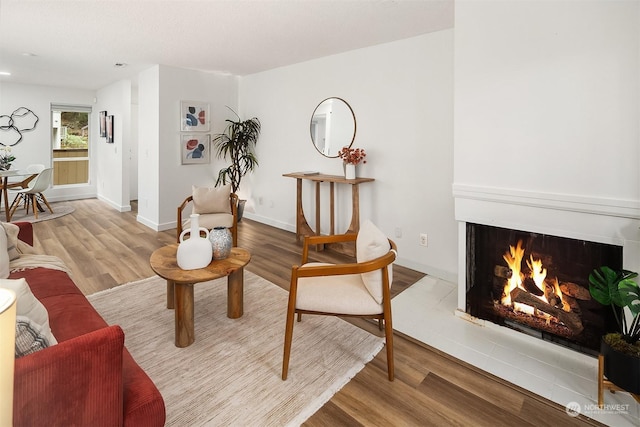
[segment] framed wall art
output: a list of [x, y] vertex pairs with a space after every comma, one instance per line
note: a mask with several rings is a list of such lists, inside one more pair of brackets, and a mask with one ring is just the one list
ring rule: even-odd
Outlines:
[[100, 111], [99, 116], [99, 125], [100, 137], [105, 137], [107, 136], [106, 127], [106, 123], [107, 111]]
[[108, 115], [105, 122], [106, 128], [106, 142], [109, 143], [114, 143], [114, 116], [112, 115]]
[[210, 163], [210, 134], [181, 134], [181, 145], [180, 149], [181, 157], [181, 164], [185, 165], [192, 164], [206, 164]]
[[209, 112], [210, 108], [208, 103], [196, 101], [181, 101], [180, 112], [181, 131], [186, 131], [190, 132], [195, 131], [210, 131], [210, 119]]

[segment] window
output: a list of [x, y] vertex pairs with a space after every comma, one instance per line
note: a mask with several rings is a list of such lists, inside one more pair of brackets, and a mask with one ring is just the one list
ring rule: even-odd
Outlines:
[[54, 172], [53, 177], [53, 185], [56, 186], [89, 183], [90, 116], [91, 112], [91, 107], [75, 106], [52, 105], [52, 155]]

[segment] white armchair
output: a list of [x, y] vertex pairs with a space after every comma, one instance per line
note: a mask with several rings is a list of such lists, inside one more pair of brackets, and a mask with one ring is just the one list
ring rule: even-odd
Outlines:
[[[301, 322], [302, 314], [329, 315], [378, 319], [380, 327], [384, 324], [386, 342], [388, 377], [391, 382], [394, 378], [393, 347], [393, 336], [390, 289], [392, 281], [392, 265], [397, 255], [396, 245], [368, 220], [362, 226], [358, 234], [350, 234], [326, 236], [305, 236], [302, 257], [302, 266], [292, 266], [292, 271], [285, 334], [282, 373], [282, 379], [287, 380], [295, 314]], [[356, 263], [342, 264], [308, 263], [308, 252], [310, 246], [327, 243], [348, 242], [356, 241]]]
[[230, 228], [233, 240], [233, 246], [237, 248], [237, 242], [238, 226], [237, 228], [238, 216], [237, 210], [238, 202], [238, 198], [235, 193], [231, 193], [231, 189], [230, 185], [226, 185], [219, 187], [199, 187], [193, 186], [191, 195], [186, 198], [177, 209], [177, 242], [183, 229], [189, 228], [190, 222], [186, 214], [187, 221], [183, 220], [183, 212], [188, 205], [192, 204], [192, 209], [191, 213], [195, 213], [199, 214], [199, 225], [210, 230], [218, 226]]

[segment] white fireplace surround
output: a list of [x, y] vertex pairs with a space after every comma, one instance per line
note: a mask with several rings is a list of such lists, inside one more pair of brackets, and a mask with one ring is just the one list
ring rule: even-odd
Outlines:
[[616, 245], [623, 247], [623, 268], [634, 271], [640, 272], [640, 202], [633, 200], [610, 199], [577, 195], [546, 193], [464, 184], [453, 184], [453, 193], [455, 200], [455, 216], [458, 223], [458, 311], [465, 313], [466, 306], [466, 223], [474, 223], [530, 232]]

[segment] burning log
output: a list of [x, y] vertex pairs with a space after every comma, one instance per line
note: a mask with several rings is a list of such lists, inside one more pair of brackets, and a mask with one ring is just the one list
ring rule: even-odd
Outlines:
[[495, 265], [494, 268], [494, 274], [495, 276], [501, 278], [508, 279], [512, 278], [513, 272], [510, 268], [505, 266]]
[[516, 302], [528, 305], [533, 307], [555, 317], [568, 327], [574, 334], [579, 334], [584, 328], [584, 327], [579, 316], [571, 312], [566, 312], [550, 305], [520, 288], [516, 288], [511, 291], [511, 298], [512, 302]]
[[586, 301], [591, 300], [591, 296], [588, 289], [575, 283], [567, 282], [560, 283], [560, 288], [563, 294], [568, 295], [576, 299]]

